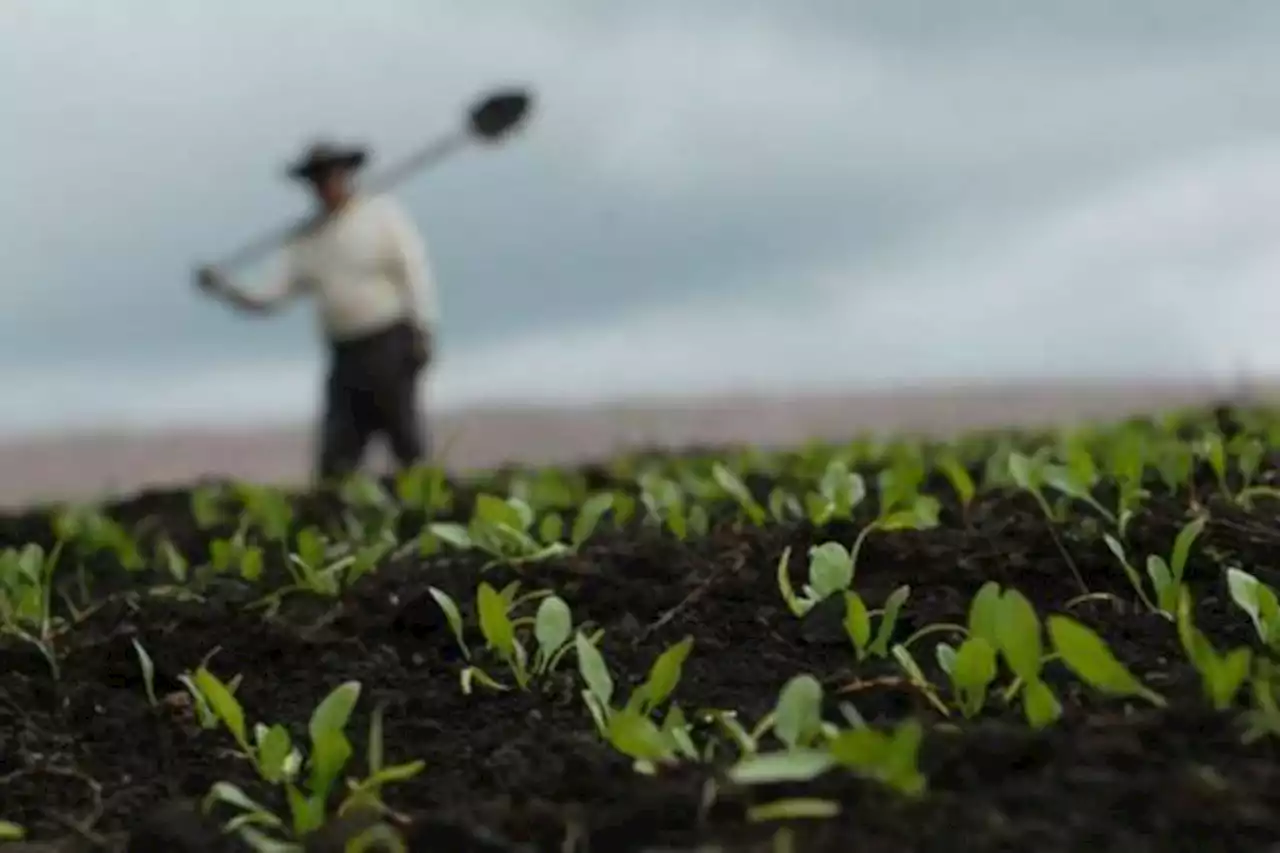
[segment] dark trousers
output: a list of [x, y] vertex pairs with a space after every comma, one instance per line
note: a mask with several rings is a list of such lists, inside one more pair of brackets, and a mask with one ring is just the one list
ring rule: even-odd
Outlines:
[[408, 323], [401, 323], [356, 340], [333, 342], [330, 348], [331, 362], [325, 390], [325, 407], [322, 421], [317, 475], [321, 482], [331, 483], [352, 473], [358, 468], [370, 441], [376, 434], [383, 434], [399, 466], [408, 467], [423, 460], [428, 453], [427, 438], [418, 409], [418, 379], [425, 365], [418, 360], [415, 349], [415, 330]]

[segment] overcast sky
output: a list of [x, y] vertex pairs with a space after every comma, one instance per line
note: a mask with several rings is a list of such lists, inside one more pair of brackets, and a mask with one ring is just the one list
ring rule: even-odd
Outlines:
[[307, 417], [315, 406], [321, 360], [308, 305], [273, 320], [248, 320], [194, 294], [190, 269], [306, 209], [307, 199], [281, 177], [282, 164], [317, 134], [367, 141], [385, 164], [453, 125], [475, 94], [508, 82], [533, 86], [539, 102], [525, 133], [501, 149], [469, 151], [399, 190], [430, 244], [446, 320], [430, 399], [443, 406], [517, 398], [584, 400], [653, 393], [1041, 376], [1214, 375], [1280, 369], [1280, 4], [1272, 0], [966, 0], [835, 0], [521, 4], [364, 0], [360, 5], [248, 0], [6, 0], [0, 8], [0, 380], [7, 394], [0, 431], [155, 419], [185, 423]]

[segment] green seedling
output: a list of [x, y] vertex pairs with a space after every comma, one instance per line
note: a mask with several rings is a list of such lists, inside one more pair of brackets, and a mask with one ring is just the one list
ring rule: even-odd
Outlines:
[[763, 526], [768, 519], [768, 514], [764, 507], [759, 504], [741, 479], [722, 464], [714, 463], [712, 470], [712, 476], [717, 485], [730, 497], [737, 503], [752, 524], [756, 526]]
[[1227, 569], [1227, 580], [1229, 592], [1233, 601], [1249, 616], [1262, 643], [1272, 650], [1280, 648], [1280, 602], [1275, 591], [1251, 574], [1235, 567]]
[[[554, 671], [572, 647], [569, 642], [573, 629], [571, 610], [563, 600], [547, 591], [537, 591], [518, 598], [519, 582], [513, 582], [500, 591], [483, 581], [477, 589], [476, 611], [487, 650], [504, 663], [519, 689], [526, 690], [535, 679], [543, 677]], [[465, 629], [460, 609], [452, 598], [434, 586], [428, 590], [444, 614], [451, 631], [468, 664], [459, 676], [463, 693], [470, 695], [476, 682], [492, 690], [508, 690], [509, 686], [500, 682], [474, 661], [473, 654], [465, 639]], [[529, 659], [525, 641], [520, 638], [520, 629], [531, 625], [536, 645], [533, 661]], [[540, 604], [533, 618], [514, 616], [523, 604], [540, 599]]]
[[1196, 539], [1202, 532], [1208, 520], [1207, 516], [1201, 515], [1188, 522], [1178, 533], [1168, 560], [1158, 555], [1151, 555], [1147, 558], [1146, 571], [1154, 596], [1148, 596], [1139, 572], [1129, 561], [1122, 543], [1109, 534], [1105, 534], [1104, 539], [1109, 549], [1118, 559], [1138, 597], [1149, 610], [1163, 615], [1171, 621], [1175, 619], [1178, 601], [1184, 587], [1183, 579], [1190, 550]]
[[53, 616], [52, 603], [54, 576], [63, 548], [60, 541], [48, 554], [39, 545], [31, 544], [21, 549], [9, 548], [0, 553], [0, 633], [7, 634], [34, 646], [45, 659], [55, 680], [60, 677], [60, 668], [54, 645], [56, 638], [65, 628], [64, 621]]
[[528, 504], [516, 498], [501, 499], [492, 495], [484, 494], [477, 497], [475, 510], [468, 526], [448, 522], [432, 523], [428, 528], [430, 533], [450, 546], [461, 549], [475, 549], [487, 554], [492, 558], [486, 569], [495, 565], [517, 565], [541, 561], [571, 553], [573, 549], [565, 543], [557, 542], [542, 545], [533, 534], [535, 514]]
[[395, 482], [396, 495], [402, 504], [425, 515], [429, 518], [434, 518], [450, 510], [453, 505], [453, 494], [448, 484], [446, 474], [443, 468], [422, 465], [408, 467], [397, 474]]
[[57, 541], [66, 544], [73, 555], [83, 558], [104, 552], [110, 554], [125, 570], [133, 572], [142, 570], [147, 565], [137, 543], [128, 530], [97, 508], [85, 506], [64, 509], [55, 515], [52, 523]]
[[1140, 698], [1158, 707], [1165, 707], [1167, 703], [1162, 696], [1144, 685], [1115, 657], [1102, 638], [1086, 626], [1068, 617], [1054, 614], [1047, 619], [1047, 627], [1055, 649], [1063, 663], [1084, 683], [1103, 694], [1123, 698]]
[[1191, 483], [1195, 462], [1195, 451], [1189, 444], [1171, 438], [1148, 439], [1148, 452], [1161, 483], [1167, 492], [1175, 494], [1186, 484]]
[[[567, 539], [569, 552], [578, 553], [599, 527], [606, 514], [612, 511], [616, 523], [621, 523], [626, 516], [626, 496], [609, 492], [601, 492], [586, 498], [574, 513]], [[539, 522], [539, 537], [548, 547], [565, 540], [566, 521], [560, 512], [550, 512]]]
[[389, 550], [398, 544], [397, 531], [403, 508], [378, 479], [362, 474], [353, 474], [340, 483], [339, 496], [344, 508], [341, 514], [343, 532], [348, 542], [354, 547], [382, 546]]
[[[988, 692], [998, 675], [998, 661], [1002, 659], [1015, 679], [1001, 694], [1006, 704], [1021, 694], [1024, 717], [1033, 728], [1043, 728], [1060, 718], [1062, 709], [1055, 695], [1041, 677], [1044, 664], [1057, 659], [1057, 655], [1044, 655], [1041, 625], [1033, 605], [1015, 589], [1001, 590], [997, 582], [987, 582], [971, 600], [965, 642], [957, 650], [946, 644], [938, 644], [936, 651], [939, 665], [949, 676], [962, 713], [969, 718], [976, 715], [985, 704]], [[960, 656], [965, 646], [971, 647], [967, 661]]]
[[989, 641], [979, 636], [969, 636], [956, 650], [943, 642], [937, 645], [937, 660], [940, 668], [949, 676], [960, 712], [967, 718], [975, 717], [985, 706], [988, 691], [998, 674], [997, 651]]
[[[797, 617], [802, 617], [823, 600], [839, 593], [853, 594], [851, 590], [856, 570], [857, 555], [866, 536], [873, 529], [924, 529], [937, 523], [937, 504], [932, 498], [923, 498], [913, 504], [911, 509], [894, 511], [866, 526], [856, 540], [852, 552], [837, 542], [828, 542], [809, 548], [808, 580], [798, 595], [792, 586], [789, 573], [791, 548], [785, 548], [776, 567], [776, 581], [781, 595], [789, 610]], [[846, 621], [852, 641], [865, 653], [870, 637], [869, 617], [864, 605], [861, 610], [852, 614]], [[902, 587], [891, 595], [885, 611], [887, 622], [881, 622], [891, 632], [899, 609], [909, 593], [909, 588]], [[856, 611], [862, 601], [850, 602], [849, 607]], [[884, 655], [882, 647], [875, 653]]]
[[26, 837], [26, 831], [24, 827], [14, 822], [4, 820], [0, 820], [0, 841], [7, 842], [14, 842], [23, 841]]
[[854, 578], [855, 567], [851, 554], [838, 542], [828, 542], [809, 548], [808, 580], [802, 588], [801, 594], [797, 595], [792, 586], [788, 569], [791, 553], [790, 547], [785, 549], [776, 567], [776, 580], [781, 596], [794, 616], [801, 617], [826, 598], [850, 589]]
[[811, 524], [820, 528], [835, 520], [852, 520], [854, 510], [864, 501], [867, 493], [866, 483], [861, 475], [851, 470], [844, 459], [833, 459], [828, 464], [820, 479], [818, 493], [808, 493], [805, 499], [805, 511]]
[[689, 725], [677, 705], [670, 708], [660, 725], [651, 716], [672, 696], [679, 682], [685, 661], [692, 650], [693, 640], [689, 636], [661, 653], [651, 667], [646, 681], [634, 690], [625, 705], [618, 707], [613, 704], [615, 685], [606, 663], [596, 644], [579, 630], [574, 639], [580, 675], [584, 684], [582, 696], [601, 737], [619, 752], [632, 758], [638, 772], [653, 773], [657, 765], [672, 762], [680, 755], [696, 761], [698, 754], [688, 739]]
[[823, 690], [820, 682], [811, 675], [805, 674], [791, 678], [781, 690], [772, 716], [772, 732], [789, 751], [813, 748], [829, 734], [822, 718]]
[[[855, 567], [867, 536], [875, 530], [889, 532], [912, 530], [917, 531], [930, 530], [937, 527], [939, 522], [940, 505], [937, 499], [930, 496], [912, 493], [886, 500], [882, 495], [894, 493], [890, 486], [890, 492], [882, 493], [881, 510], [877, 518], [865, 526], [856, 537], [849, 554]], [[883, 474], [881, 488], [885, 488]]]
[[[1123, 538], [1126, 534], [1130, 523], [1149, 495], [1144, 485], [1148, 454], [1151, 443], [1144, 431], [1130, 427], [1122, 427], [1112, 435], [1105, 449], [1106, 466], [1117, 488], [1117, 501], [1115, 513], [1117, 534]], [[1090, 478], [1084, 478], [1084, 482], [1096, 482]]]
[[1050, 489], [1066, 497], [1086, 504], [1099, 513], [1110, 525], [1118, 530], [1120, 526], [1120, 518], [1096, 499], [1092, 492], [1097, 480], [1097, 474], [1092, 468], [1086, 469], [1078, 463], [1075, 468], [1049, 462], [1044, 452], [1034, 457], [1015, 452], [1010, 455], [1008, 463], [1011, 477], [1017, 487], [1031, 494], [1037, 501], [1046, 517], [1051, 523], [1059, 524], [1063, 521], [1062, 514], [1049, 503], [1045, 490]]
[[806, 515], [804, 507], [795, 494], [779, 486], [772, 489], [768, 499], [768, 506], [769, 514], [774, 523], [782, 524], [801, 519]]
[[705, 536], [709, 529], [710, 521], [705, 509], [699, 504], [689, 505], [685, 492], [678, 483], [654, 473], [648, 473], [641, 477], [639, 483], [641, 490], [640, 501], [647, 511], [646, 522], [667, 527], [681, 542], [687, 540], [690, 536], [699, 537]]
[[226, 522], [226, 508], [224, 504], [226, 497], [226, 490], [217, 485], [209, 484], [192, 489], [190, 496], [190, 511], [198, 529], [202, 531], [208, 531]]
[[[1246, 507], [1250, 506], [1253, 499], [1261, 495], [1273, 494], [1275, 490], [1269, 487], [1257, 487], [1253, 485], [1267, 452], [1267, 443], [1258, 436], [1246, 434], [1237, 435], [1228, 441], [1218, 432], [1206, 432], [1196, 446], [1196, 453], [1211, 467], [1223, 495]], [[1232, 461], [1240, 482], [1240, 488], [1234, 492], [1230, 484], [1229, 475]]]
[[269, 541], [282, 543], [286, 541], [294, 519], [293, 509], [286, 494], [279, 489], [248, 483], [237, 483], [233, 491], [234, 496], [241, 506], [242, 530], [255, 529]]
[[[183, 673], [178, 676], [178, 681], [182, 683], [192, 701], [198, 723], [205, 730], [217, 729], [221, 722], [219, 716], [198, 685], [194, 677], [194, 673]], [[225, 690], [230, 693], [233, 697], [238, 690], [243, 676], [238, 674], [225, 684]], [[201, 668], [207, 668], [209, 662], [219, 649], [215, 648], [201, 662]]]
[[155, 564], [162, 566], [170, 578], [178, 588], [184, 588], [190, 580], [190, 564], [186, 557], [177, 549], [169, 538], [163, 537], [156, 543], [154, 560]]
[[[346, 682], [335, 689], [315, 708], [308, 725], [309, 749], [305, 758], [283, 725], [255, 725], [251, 742], [244, 712], [229, 689], [202, 666], [193, 679], [206, 701], [266, 783], [282, 786], [288, 808], [288, 821], [247, 796], [241, 788], [226, 782], [215, 783], [205, 800], [206, 812], [221, 804], [231, 806], [239, 813], [226, 824], [227, 831], [239, 833], [254, 849], [303, 851], [302, 840], [322, 827], [328, 818], [330, 801], [336, 785], [354, 752], [345, 730], [361, 692], [360, 682]], [[419, 774], [425, 765], [420, 761], [387, 767], [383, 762], [381, 712], [375, 712], [370, 729], [368, 756], [370, 775], [365, 780], [348, 782], [349, 793], [336, 810], [339, 815], [356, 808], [381, 807], [380, 792], [386, 784], [405, 780]]]
[[818, 746], [802, 747], [747, 756], [728, 769], [728, 779], [743, 786], [809, 782], [836, 768], [843, 768], [880, 783], [906, 796], [918, 796], [926, 789], [926, 780], [918, 768], [920, 746], [923, 739], [923, 728], [916, 720], [907, 720], [889, 733], [863, 725], [855, 726], [830, 736]]
[[929, 680], [920, 665], [906, 645], [899, 643], [892, 646], [890, 650], [891, 655], [907, 678], [908, 682], [944, 717], [950, 717], [951, 711], [941, 698], [937, 689]]
[[[860, 662], [869, 657], [883, 658], [887, 656], [900, 613], [909, 598], [911, 590], [908, 585], [902, 585], [893, 591], [888, 598], [883, 609], [879, 611], [870, 611], [859, 594], [849, 589], [844, 592], [846, 606], [843, 626], [855, 649], [856, 659]], [[879, 621], [873, 638], [873, 618], [879, 614]]]
[[155, 689], [155, 671], [154, 664], [150, 656], [135, 637], [132, 644], [139, 661], [140, 667], [143, 677], [145, 692], [150, 706], [154, 709], [159, 708], [159, 701]]
[[306, 593], [326, 598], [336, 598], [360, 578], [372, 572], [394, 545], [386, 541], [356, 546], [353, 553], [351, 548], [333, 545], [314, 526], [300, 530], [296, 537], [294, 552], [288, 553], [285, 563], [291, 577], [291, 583], [267, 596], [262, 603], [270, 607], [276, 607], [284, 596], [294, 593]]
[[210, 544], [210, 560], [207, 569], [215, 575], [233, 574], [250, 583], [256, 583], [261, 579], [264, 566], [264, 556], [262, 548], [257, 545], [251, 545], [246, 542], [244, 530], [240, 530], [229, 538], [213, 540]]
[[946, 478], [954, 490], [963, 512], [967, 515], [977, 492], [977, 487], [969, 471], [961, 461], [959, 455], [952, 449], [946, 449], [939, 454], [935, 463], [938, 469]]
[[1246, 727], [1241, 739], [1245, 744], [1250, 744], [1264, 737], [1280, 737], [1280, 700], [1277, 696], [1280, 685], [1280, 670], [1274, 661], [1264, 656], [1258, 656], [1255, 660], [1255, 670], [1250, 681], [1252, 707], [1242, 716]]
[[1192, 617], [1193, 603], [1189, 590], [1182, 588], [1177, 607], [1177, 621], [1179, 637], [1185, 651], [1200, 675], [1204, 692], [1217, 711], [1225, 711], [1231, 706], [1250, 673], [1253, 660], [1252, 648], [1239, 647], [1225, 654], [1219, 654], [1209, 639], [1196, 628]]

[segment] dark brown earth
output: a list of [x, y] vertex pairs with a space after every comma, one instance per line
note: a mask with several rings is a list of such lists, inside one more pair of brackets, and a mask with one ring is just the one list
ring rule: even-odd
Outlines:
[[[696, 767], [646, 779], [598, 739], [571, 679], [543, 693], [460, 694], [454, 645], [425, 587], [434, 584], [469, 602], [480, 561], [455, 556], [401, 561], [360, 582], [324, 629], [302, 630], [303, 610], [290, 622], [268, 623], [227, 599], [187, 604], [153, 598], [116, 599], [87, 617], [62, 641], [63, 675], [56, 684], [40, 656], [10, 645], [0, 655], [0, 816], [27, 825], [37, 839], [64, 838], [67, 849], [121, 849], [123, 833], [135, 831], [133, 849], [216, 850], [217, 836], [179, 808], [218, 780], [233, 780], [263, 795], [247, 765], [224, 751], [231, 741], [224, 731], [203, 732], [180, 705], [148, 706], [131, 640], [138, 638], [155, 659], [160, 696], [181, 690], [175, 678], [217, 648], [210, 667], [224, 679], [243, 673], [239, 696], [250, 719], [303, 726], [316, 702], [343, 680], [358, 679], [365, 688], [351, 731], [361, 733], [374, 702], [385, 702], [389, 761], [426, 760], [426, 772], [388, 793], [392, 806], [410, 816], [413, 851], [562, 851], [567, 834], [580, 832], [577, 850], [611, 853], [708, 850], [768, 852], [776, 826], [747, 824], [744, 808], [765, 795], [722, 789], [713, 809], [699, 811], [699, 794], [710, 770]], [[884, 663], [857, 669], [846, 643], [814, 642], [815, 626], [788, 614], [774, 585], [774, 567], [785, 546], [800, 556], [814, 541], [852, 541], [854, 526], [817, 532], [803, 525], [747, 529], [719, 523], [707, 539], [686, 544], [654, 532], [602, 533], [581, 556], [525, 570], [525, 589], [553, 586], [583, 619], [605, 626], [604, 652], [616, 679], [638, 681], [659, 652], [688, 634], [696, 641], [675, 696], [683, 706], [735, 709], [752, 722], [769, 711], [784, 681], [806, 671], [820, 677], [832, 698], [850, 699], [869, 720], [892, 720], [913, 712], [932, 722], [923, 758], [930, 790], [915, 803], [841, 773], [799, 790], [840, 799], [844, 812], [834, 819], [797, 826], [797, 851], [1263, 851], [1280, 849], [1280, 752], [1270, 739], [1243, 746], [1237, 714], [1211, 713], [1170, 624], [1160, 618], [1118, 613], [1110, 602], [1076, 606], [1071, 612], [1099, 630], [1132, 671], [1170, 700], [1168, 709], [1096, 696], [1057, 671], [1066, 717], [1039, 735], [996, 706], [979, 722], [946, 727], [916, 693], [899, 685], [852, 687], [887, 671]], [[857, 587], [873, 603], [903, 582], [914, 589], [901, 636], [924, 624], [964, 620], [969, 598], [988, 579], [1019, 588], [1045, 616], [1081, 593], [1034, 502], [990, 496], [964, 517], [950, 504], [938, 530], [870, 536], [859, 563]], [[1213, 517], [1187, 569], [1199, 604], [1198, 623], [1222, 648], [1250, 642], [1251, 625], [1224, 595], [1223, 560], [1280, 585], [1280, 532], [1273, 509], [1253, 513], [1211, 501]], [[182, 494], [155, 494], [113, 508], [131, 524], [148, 517], [190, 554], [204, 550]], [[1131, 599], [1126, 580], [1101, 541], [1078, 532], [1061, 540], [1092, 590]], [[1138, 553], [1165, 553], [1185, 518], [1186, 496], [1164, 495], [1137, 519], [1132, 536]], [[44, 518], [31, 514], [0, 521], [0, 547], [50, 539]], [[101, 594], [130, 584], [105, 562], [95, 568]], [[931, 639], [915, 651], [923, 664], [933, 660]], [[494, 583], [515, 575], [494, 569]]]

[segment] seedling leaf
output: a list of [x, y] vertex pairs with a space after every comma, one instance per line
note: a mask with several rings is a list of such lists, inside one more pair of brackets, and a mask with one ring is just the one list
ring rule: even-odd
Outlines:
[[1091, 687], [1109, 695], [1142, 697], [1160, 708], [1166, 705], [1165, 700], [1140, 682], [1112, 653], [1103, 640], [1089, 628], [1071, 618], [1055, 614], [1048, 618], [1048, 628], [1055, 648], [1064, 663], [1074, 674]]

